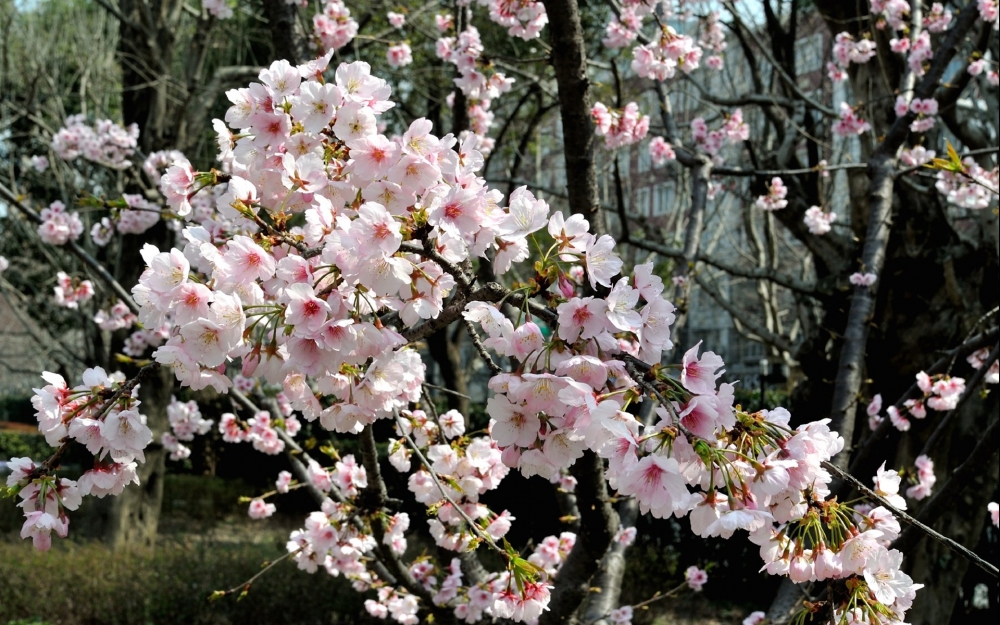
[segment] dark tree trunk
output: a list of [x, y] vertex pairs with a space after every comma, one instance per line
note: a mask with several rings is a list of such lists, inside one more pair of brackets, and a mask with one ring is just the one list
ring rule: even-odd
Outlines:
[[594, 126], [590, 114], [589, 80], [587, 75], [586, 52], [577, 0], [543, 0], [549, 20], [550, 43], [552, 47], [551, 60], [555, 70], [561, 113], [567, 188], [570, 210], [584, 215], [591, 224], [591, 231], [598, 236], [605, 231], [601, 211], [594, 156], [596, 142]]

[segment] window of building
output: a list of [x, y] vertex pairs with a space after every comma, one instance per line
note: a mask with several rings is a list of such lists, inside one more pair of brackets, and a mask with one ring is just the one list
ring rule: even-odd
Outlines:
[[648, 187], [644, 187], [637, 190], [631, 212], [635, 215], [642, 216], [646, 216], [649, 214], [650, 190]]
[[653, 216], [663, 216], [669, 213], [675, 201], [676, 195], [676, 185], [672, 182], [661, 183], [655, 187], [653, 200], [652, 213]]
[[824, 52], [823, 45], [823, 37], [821, 33], [818, 33], [802, 38], [796, 41], [795, 52], [795, 69], [798, 76], [818, 71], [822, 68]]

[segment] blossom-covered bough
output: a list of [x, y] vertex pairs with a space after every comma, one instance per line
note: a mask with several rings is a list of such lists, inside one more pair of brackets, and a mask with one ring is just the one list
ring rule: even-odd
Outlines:
[[[610, 151], [644, 140], [652, 123], [635, 102], [589, 106], [579, 19], [575, 2], [488, 2], [489, 19], [523, 40], [536, 39], [549, 20], [567, 155], [570, 215], [554, 210], [525, 186], [505, 196], [485, 181], [485, 157], [493, 148], [490, 105], [515, 83], [488, 59], [468, 9], [436, 16], [435, 55], [456, 68], [454, 107], [468, 117], [468, 130], [439, 137], [428, 119], [415, 119], [399, 137], [382, 135], [379, 124], [394, 106], [390, 86], [359, 61], [328, 67], [333, 53], [359, 35], [348, 6], [334, 0], [312, 19], [314, 44], [327, 54], [302, 65], [277, 60], [247, 87], [229, 91], [226, 120], [214, 120], [220, 168], [198, 172], [179, 151], [148, 154], [142, 169], [159, 180], [164, 209], [137, 195], [83, 201], [111, 212], [89, 232], [97, 246], [118, 234], [141, 234], [165, 217], [180, 228], [180, 244], [170, 249], [143, 247], [144, 274], [128, 293], [77, 244], [83, 223], [57, 201], [37, 215], [1, 186], [5, 199], [37, 221], [39, 238], [79, 256], [117, 299], [93, 319], [106, 331], [137, 327], [123, 350], [141, 369], [132, 379], [88, 368], [77, 386], [50, 372], [34, 398], [40, 429], [57, 451], [45, 462], [16, 459], [6, 485], [25, 511], [24, 536], [43, 549], [66, 530], [82, 496], [116, 495], [132, 482], [152, 435], [134, 391], [157, 367], [169, 367], [182, 387], [229, 392], [238, 408], [212, 423], [190, 402], [173, 401], [167, 409], [171, 429], [159, 441], [175, 460], [191, 454], [185, 443], [216, 426], [225, 441], [290, 460], [271, 491], [250, 499], [248, 514], [258, 520], [277, 511], [269, 497], [298, 487], [309, 491], [318, 507], [290, 537], [286, 556], [304, 570], [349, 578], [374, 616], [409, 624], [425, 616], [474, 622], [492, 618], [558, 623], [586, 611], [586, 620], [628, 623], [634, 608], [588, 598], [587, 588], [635, 538], [634, 513], [683, 518], [700, 537], [747, 537], [760, 547], [763, 571], [797, 582], [823, 582], [828, 592], [799, 611], [799, 618], [840, 623], [902, 623], [920, 585], [901, 570], [903, 553], [931, 521], [906, 517], [901, 480], [913, 476], [907, 496], [939, 511], [961, 490], [947, 486], [979, 468], [998, 448], [995, 421], [962, 469], [939, 488], [928, 454], [901, 473], [882, 466], [871, 480], [854, 481], [847, 467], [868, 328], [885, 258], [893, 183], [911, 170], [896, 171], [894, 162], [937, 169], [936, 188], [950, 203], [977, 211], [992, 205], [998, 174], [953, 151], [946, 161], [920, 146], [901, 151], [910, 135], [930, 132], [940, 111], [935, 94], [960, 41], [977, 23], [996, 23], [996, 4], [984, 0], [955, 16], [936, 5], [925, 17], [897, 2], [871, 3], [909, 67], [892, 126], [867, 163], [769, 171], [726, 166], [724, 152], [749, 140], [750, 128], [739, 107], [717, 120], [693, 119], [686, 145], [663, 96], [659, 131], [647, 148], [654, 163], [679, 162], [692, 176], [691, 207], [683, 251], [622, 233], [618, 241], [605, 231], [596, 196], [592, 145], [600, 135]], [[699, 239], [715, 176], [757, 176], [764, 182], [754, 207], [769, 214], [788, 210], [790, 176], [867, 166], [871, 184], [869, 228], [860, 259], [841, 279], [853, 287], [832, 418], [792, 426], [786, 409], [749, 411], [736, 404], [733, 384], [719, 383], [725, 362], [700, 342], [671, 367], [672, 337], [701, 260], [747, 278], [783, 279], [727, 267], [700, 255]], [[722, 69], [726, 45], [717, 11], [699, 21], [700, 37], [668, 24], [675, 3], [628, 2], [614, 6], [604, 46], [631, 48], [635, 74], [662, 86], [699, 68]], [[905, 431], [930, 411], [942, 414], [927, 453], [954, 413], [982, 383], [997, 383], [996, 331], [971, 337], [881, 415], [881, 395], [868, 406], [871, 431], [850, 468], [862, 470], [890, 429]], [[439, 414], [427, 395], [421, 341], [454, 322], [461, 323], [490, 371], [489, 428], [477, 432], [457, 410]], [[555, 482], [575, 496], [580, 530], [546, 538], [526, 558], [505, 540], [514, 516], [479, 502], [513, 470]], [[57, 156], [124, 170], [135, 151], [136, 133], [109, 122], [72, 117], [52, 140]], [[386, 489], [373, 426], [382, 418], [395, 427], [386, 458], [427, 512], [426, 524], [404, 514]], [[790, 95], [829, 119], [832, 133], [846, 138], [871, 132], [864, 109], [843, 102], [837, 110], [811, 99], [770, 59]], [[875, 42], [838, 34], [828, 75], [837, 82], [875, 57]], [[307, 452], [296, 439], [304, 421], [358, 441], [358, 455]], [[623, 242], [681, 259], [666, 286], [651, 262], [628, 267], [618, 251]], [[82, 445], [96, 458], [78, 482], [55, 476], [59, 460], [69, 445]], [[94, 285], [62, 275], [55, 294], [67, 306], [86, 301]], [[419, 531], [455, 558], [408, 557], [408, 537]], [[813, 205], [802, 222], [816, 238], [830, 234], [837, 214]], [[384, 42], [390, 67], [412, 63], [411, 45], [391, 37]], [[968, 383], [948, 371], [959, 355], [978, 371]], [[405, 33], [417, 12], [386, 16], [393, 29]], [[997, 569], [955, 542], [937, 537], [996, 576]], [[504, 566], [490, 571], [477, 558], [478, 549], [492, 550]], [[706, 574], [693, 566], [680, 586], [700, 590]], [[216, 19], [233, 16], [225, 2], [203, 3]], [[844, 501], [844, 480], [863, 493], [863, 501]], [[215, 596], [247, 591], [254, 579]], [[789, 289], [807, 290], [800, 280], [784, 278]], [[932, 52], [930, 32], [947, 38]], [[618, 494], [621, 524], [608, 491]]]
[[[277, 61], [249, 88], [232, 92], [227, 128], [217, 126], [223, 172], [196, 172], [183, 160], [174, 160], [160, 183], [175, 215], [187, 218], [182, 248], [143, 250], [147, 268], [132, 292], [143, 327], [169, 326], [169, 336], [136, 377], [126, 382], [89, 369], [77, 388], [51, 373], [34, 401], [43, 433], [60, 451], [41, 465], [18, 459], [8, 483], [27, 515], [22, 535], [47, 549], [53, 531], [65, 537], [71, 512], [85, 495], [117, 494], [132, 479], [152, 436], [132, 395], [145, 370], [168, 365], [183, 386], [231, 391], [230, 370], [249, 380], [282, 385], [286, 405], [280, 414], [224, 415], [218, 428], [230, 442], [251, 441], [261, 453], [277, 454], [292, 445], [300, 426], [292, 410], [334, 432], [359, 435], [361, 458], [334, 456], [329, 467], [302, 453], [297, 468], [323, 504], [289, 540], [289, 554], [303, 570], [348, 576], [359, 591], [375, 590], [377, 597], [366, 604], [372, 614], [415, 624], [420, 610], [447, 611], [473, 623], [487, 615], [531, 622], [543, 615], [573, 553], [574, 533], [524, 559], [503, 540], [515, 518], [478, 503], [513, 469], [551, 479], [594, 462], [612, 488], [654, 517], [689, 517], [694, 533], [707, 537], [749, 532], [769, 572], [799, 581], [834, 580], [843, 591], [826, 609], [875, 622], [901, 621], [919, 586], [900, 570], [901, 552], [888, 548], [900, 525], [883, 506], [863, 514], [829, 496], [832, 475], [823, 467], [844, 445], [825, 420], [793, 428], [784, 409], [750, 413], [735, 405], [732, 384], [717, 385], [724, 363], [717, 355], [691, 348], [677, 372], [659, 365], [676, 313], [651, 265], [639, 265], [627, 276], [610, 235], [594, 236], [583, 216], [555, 213], [523, 187], [505, 200], [476, 174], [482, 163], [475, 136], [437, 138], [423, 119], [392, 140], [376, 132], [377, 117], [392, 106], [389, 89], [362, 61], [338, 66], [325, 80], [327, 56], [300, 67]], [[465, 416], [451, 412], [432, 418], [421, 408], [424, 365], [411, 343], [441, 322], [463, 316], [492, 366], [489, 432], [466, 434]], [[389, 441], [392, 467], [407, 474], [412, 496], [428, 506], [428, 531], [440, 548], [456, 552], [453, 562], [404, 561], [411, 518], [391, 511], [371, 426], [378, 419], [393, 419], [399, 439]], [[529, 258], [529, 248], [537, 250], [532, 279], [509, 290], [496, 283], [475, 285], [471, 262], [491, 263], [497, 276]], [[183, 458], [182, 442], [210, 427], [191, 405], [177, 405], [162, 443]], [[95, 455], [95, 466], [76, 483], [52, 473], [62, 449], [76, 442]], [[496, 573], [471, 564], [480, 545], [503, 555], [508, 567]], [[897, 496], [899, 477], [879, 471], [876, 494]], [[628, 409], [647, 400], [656, 403], [654, 418], [643, 424]], [[275, 508], [259, 497], [251, 502], [251, 517], [267, 517]], [[496, 365], [487, 350], [516, 364], [509, 372]], [[288, 491], [292, 476], [283, 473], [274, 492]], [[501, 311], [505, 302], [517, 310], [511, 318]]]

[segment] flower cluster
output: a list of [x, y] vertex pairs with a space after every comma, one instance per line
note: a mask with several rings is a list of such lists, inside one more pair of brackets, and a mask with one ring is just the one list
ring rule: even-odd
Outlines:
[[95, 315], [93, 320], [102, 330], [113, 331], [132, 327], [137, 320], [137, 318], [123, 301], [117, 300], [108, 310], [100, 309]]
[[915, 484], [907, 488], [906, 492], [906, 496], [917, 501], [924, 499], [930, 495], [936, 482], [936, 477], [934, 473], [934, 463], [927, 455], [919, 455], [914, 462], [915, 470], [914, 472]]
[[46, 243], [52, 245], [63, 245], [70, 241], [74, 241], [79, 238], [83, 231], [84, 227], [82, 222], [76, 213], [67, 212], [65, 204], [57, 200], [41, 211], [40, 216], [43, 223], [39, 225], [37, 231], [41, 239]]
[[937, 176], [936, 189], [945, 196], [949, 203], [959, 207], [977, 210], [985, 209], [993, 203], [1000, 185], [1000, 168], [995, 167], [989, 172], [977, 164], [973, 158], [968, 157], [962, 160], [963, 169], [962, 173], [945, 170], [938, 171]]
[[635, 102], [630, 102], [621, 110], [609, 109], [602, 103], [598, 102], [591, 110], [591, 114], [597, 135], [605, 137], [605, 146], [609, 149], [614, 149], [641, 141], [648, 132], [650, 120], [649, 116], [640, 113], [638, 106]]
[[921, 370], [916, 376], [918, 386], [925, 396], [924, 402], [928, 408], [938, 411], [944, 411], [953, 410], [966, 389], [965, 379], [944, 374], [930, 376]]
[[323, 10], [313, 16], [313, 26], [315, 35], [325, 51], [338, 50], [351, 42], [358, 33], [359, 25], [351, 16], [351, 12], [342, 0], [323, 0]]
[[704, 119], [700, 117], [693, 119], [690, 124], [691, 133], [697, 147], [713, 157], [713, 161], [717, 164], [721, 164], [722, 159], [718, 152], [727, 144], [738, 144], [749, 138], [749, 125], [744, 121], [741, 109], [735, 109], [720, 129], [710, 131]]
[[196, 435], [203, 435], [209, 432], [213, 424], [212, 420], [203, 419], [198, 405], [195, 401], [181, 402], [172, 396], [167, 408], [167, 415], [172, 432], [164, 432], [161, 436], [161, 442], [166, 450], [170, 452], [170, 459], [176, 461], [190, 457], [191, 450], [181, 442], [191, 442]]
[[938, 104], [936, 100], [932, 98], [924, 99], [914, 99], [908, 103], [907, 98], [901, 95], [897, 97], [894, 109], [897, 117], [905, 116], [909, 111], [917, 115], [917, 119], [912, 122], [910, 127], [911, 131], [919, 133], [925, 132], [929, 130], [934, 126], [938, 109]]
[[[989, 348], [983, 348], [974, 352], [967, 357], [967, 361], [973, 369], [979, 370], [985, 365], [989, 358]], [[988, 384], [996, 384], [1000, 383], [1000, 360], [994, 360], [990, 366], [984, 378], [984, 382]]]
[[832, 223], [837, 219], [837, 214], [833, 212], [825, 212], [820, 206], [813, 206], [808, 209], [804, 215], [803, 221], [811, 234], [820, 235], [828, 233], [832, 228]]
[[72, 309], [77, 309], [80, 303], [84, 303], [88, 301], [93, 297], [95, 292], [91, 280], [81, 280], [71, 277], [63, 271], [57, 272], [56, 285], [54, 289], [55, 304]]
[[487, 4], [490, 20], [508, 29], [508, 34], [513, 37], [518, 37], [527, 41], [537, 38], [548, 21], [547, 15], [543, 4], [534, 0], [479, 0], [479, 4]]
[[788, 190], [780, 177], [774, 177], [768, 187], [768, 194], [763, 196], [759, 196], [755, 203], [756, 207], [762, 210], [769, 211], [779, 210], [784, 208], [788, 205], [787, 196]]
[[459, 74], [454, 83], [466, 97], [470, 126], [474, 134], [480, 135], [480, 149], [486, 148], [487, 153], [492, 144], [492, 139], [486, 139], [485, 135], [492, 124], [493, 114], [489, 112], [492, 100], [509, 91], [515, 81], [497, 70], [493, 66], [482, 63], [479, 59], [484, 50], [478, 29], [470, 24], [456, 37], [443, 37], [437, 40], [435, 49], [437, 57], [454, 65]]
[[672, 146], [662, 137], [657, 136], [652, 138], [649, 143], [648, 148], [652, 162], [656, 165], [660, 165], [668, 161], [676, 160], [676, 155]]
[[840, 104], [839, 120], [833, 124], [831, 130], [836, 134], [842, 136], [860, 135], [871, 129], [870, 123], [860, 118], [854, 108], [845, 102]]
[[[508, 532], [514, 518], [507, 510], [497, 516], [478, 501], [480, 496], [496, 488], [510, 470], [501, 460], [501, 453], [495, 441], [488, 436], [464, 437], [464, 417], [455, 410], [439, 416], [440, 427], [421, 410], [403, 411], [397, 425], [397, 435], [412, 438], [430, 464], [411, 474], [407, 485], [417, 501], [428, 506], [429, 529], [438, 546], [452, 551], [465, 551], [482, 541], [482, 531], [493, 540], [499, 540]], [[402, 440], [390, 440], [390, 460], [397, 470], [408, 472], [411, 467], [410, 451]], [[443, 483], [437, 476], [450, 476]], [[473, 527], [468, 522], [482, 525]]]
[[703, 52], [694, 39], [686, 35], [678, 34], [672, 27], [664, 25], [659, 36], [649, 43], [633, 48], [633, 60], [630, 68], [640, 77], [664, 81], [674, 77], [678, 69], [688, 74], [698, 68]]
[[833, 47], [833, 55], [834, 61], [828, 64], [828, 74], [832, 81], [838, 82], [847, 79], [846, 71], [850, 64], [865, 64], [874, 57], [877, 51], [875, 42], [869, 39], [863, 39], [856, 41], [848, 32], [842, 32], [836, 35]]
[[212, 16], [220, 20], [225, 20], [233, 17], [233, 11], [231, 7], [229, 7], [226, 0], [202, 0], [202, 6]]
[[119, 495], [128, 483], [138, 483], [136, 472], [137, 462], [145, 462], [144, 449], [152, 441], [152, 434], [146, 424], [146, 417], [138, 412], [137, 384], [125, 382], [124, 375], [117, 373], [110, 376], [100, 367], [84, 370], [81, 385], [70, 388], [63, 377], [46, 371], [42, 377], [49, 384], [34, 391], [32, 402], [41, 431], [51, 446], [68, 445], [71, 440], [85, 447], [95, 458], [94, 468], [85, 471], [77, 482], [55, 478], [52, 467], [45, 464], [37, 466], [28, 459], [14, 459], [16, 470], [8, 479], [8, 486], [19, 492], [26, 518], [21, 537], [32, 537], [37, 548], [49, 549], [52, 530], [64, 538], [67, 534], [69, 522], [64, 510], [76, 510], [83, 496]]
[[59, 158], [69, 161], [79, 157], [115, 169], [126, 169], [132, 165], [128, 158], [134, 154], [139, 133], [138, 127], [134, 124], [124, 128], [118, 124], [107, 119], [99, 120], [93, 125], [88, 124], [84, 115], [75, 115], [67, 118], [64, 125], [53, 137], [51, 143], [52, 149]]

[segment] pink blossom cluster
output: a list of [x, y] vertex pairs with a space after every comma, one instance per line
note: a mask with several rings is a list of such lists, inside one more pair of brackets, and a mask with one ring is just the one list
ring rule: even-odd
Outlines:
[[388, 46], [386, 53], [387, 63], [394, 68], [405, 67], [413, 62], [412, 50], [407, 42], [402, 42]]
[[230, 19], [234, 15], [232, 8], [227, 4], [227, 0], [202, 0], [202, 6], [208, 13], [217, 19], [222, 20]]
[[926, 72], [927, 63], [933, 58], [933, 51], [929, 31], [924, 30], [920, 32], [918, 36], [910, 42], [907, 60], [908, 66], [915, 76], [922, 77]]
[[996, 502], [988, 502], [987, 508], [994, 526], [1000, 527], [1000, 505]]
[[29, 160], [30, 166], [38, 173], [43, 173], [49, 168], [49, 161], [47, 157], [43, 155], [32, 155]]
[[887, 24], [892, 30], [899, 31], [906, 29], [909, 25], [907, 20], [910, 10], [910, 4], [909, 0], [872, 0], [870, 4], [870, 10], [873, 15], [879, 15], [876, 28], [884, 29]]
[[218, 430], [222, 435], [224, 442], [233, 443], [250, 442], [255, 450], [270, 455], [276, 455], [282, 453], [285, 449], [285, 443], [278, 431], [280, 429], [289, 436], [293, 437], [301, 430], [301, 424], [294, 415], [287, 416], [273, 420], [269, 411], [260, 411], [245, 421], [241, 420], [232, 413], [225, 413], [221, 415]]
[[963, 378], [942, 374], [931, 376], [922, 371], [916, 375], [918, 387], [925, 395], [925, 403], [928, 408], [938, 411], [946, 411], [953, 410], [966, 389], [965, 381]]
[[930, 11], [924, 13], [922, 25], [929, 33], [939, 33], [945, 31], [952, 21], [953, 15], [950, 9], [945, 9], [939, 1], [932, 4]]
[[977, 210], [988, 208], [995, 200], [1000, 184], [1000, 170], [996, 167], [989, 171], [980, 166], [972, 157], [966, 157], [962, 162], [964, 169], [964, 173], [958, 173], [945, 170], [938, 171], [937, 176], [936, 189], [945, 196], [949, 203], [962, 208]]
[[93, 320], [102, 330], [113, 331], [132, 327], [137, 320], [137, 318], [123, 301], [117, 300], [108, 310], [100, 309], [95, 315]]
[[651, 139], [648, 148], [652, 162], [656, 165], [661, 165], [666, 162], [676, 160], [676, 155], [672, 146], [662, 137], [657, 136]]
[[478, 29], [470, 24], [456, 37], [443, 37], [437, 40], [435, 49], [437, 57], [456, 66], [459, 76], [453, 81], [466, 97], [470, 126], [473, 133], [480, 136], [480, 152], [488, 152], [494, 140], [484, 138], [493, 122], [493, 114], [489, 111], [492, 100], [509, 91], [515, 81], [489, 65], [484, 64], [478, 61], [484, 50]]
[[58, 157], [64, 160], [73, 160], [79, 157], [115, 169], [126, 169], [132, 165], [128, 158], [135, 153], [139, 133], [138, 127], [134, 124], [125, 129], [118, 124], [107, 119], [99, 120], [93, 125], [88, 124], [83, 114], [67, 117], [63, 127], [52, 137], [51, 146]]
[[[177, 214], [189, 217], [178, 247], [165, 252], [147, 244], [141, 253], [147, 268], [132, 292], [145, 328], [167, 328], [168, 339], [152, 355], [186, 386], [220, 390], [258, 379], [282, 387], [278, 416], [262, 410], [245, 419], [225, 413], [217, 426], [226, 442], [249, 442], [262, 453], [279, 454], [302, 427], [294, 413], [340, 434], [362, 433], [379, 418], [395, 418], [398, 438], [390, 441], [389, 461], [398, 471], [412, 471], [407, 486], [429, 509], [428, 528], [441, 547], [458, 550], [503, 539], [514, 519], [508, 512], [494, 513], [479, 502], [513, 468], [563, 483], [566, 470], [588, 450], [607, 460], [609, 485], [657, 518], [686, 517], [698, 535], [728, 537], [744, 529], [759, 546], [768, 571], [795, 581], [851, 577], [855, 594], [837, 610], [861, 603], [902, 617], [917, 587], [899, 569], [899, 557], [880, 543], [892, 533], [894, 520], [877, 508], [850, 526], [836, 500], [827, 500], [831, 476], [821, 466], [845, 445], [825, 420], [791, 428], [785, 409], [748, 413], [734, 405], [734, 385], [720, 382], [725, 363], [699, 343], [685, 353], [676, 378], [658, 364], [671, 343], [674, 308], [650, 262], [625, 275], [612, 236], [592, 234], [586, 218], [555, 212], [522, 187], [505, 200], [478, 175], [484, 162], [477, 137], [434, 136], [427, 120], [416, 120], [400, 138], [378, 133], [378, 116], [393, 107], [389, 87], [362, 62], [343, 64], [322, 78], [331, 54], [299, 67], [279, 61], [260, 73], [260, 81], [227, 94], [233, 104], [215, 128], [227, 173], [197, 171], [179, 158], [163, 174], [160, 185]], [[286, 548], [301, 569], [346, 576], [358, 590], [377, 593], [365, 606], [372, 615], [414, 625], [423, 600], [379, 578], [370, 562], [376, 553], [404, 553], [410, 516], [381, 510], [368, 514], [359, 501], [374, 478], [353, 456], [336, 457], [329, 468], [302, 454], [310, 485], [331, 496], [291, 535]], [[490, 297], [456, 300], [466, 319], [487, 334], [482, 346], [510, 359], [515, 369], [490, 378], [489, 436], [466, 435], [464, 416], [449, 411], [435, 420], [418, 410], [426, 368], [406, 337], [442, 315], [450, 292], [478, 293], [461, 267], [476, 256], [500, 274], [527, 260], [536, 248], [534, 284], [505, 299], [522, 310], [515, 324]], [[78, 484], [81, 494], [106, 495], [134, 480], [136, 463], [152, 437], [131, 393], [110, 399], [121, 382], [89, 369], [80, 388], [69, 389], [61, 377], [46, 373], [48, 386], [35, 392], [40, 428], [52, 445], [74, 437], [100, 459]], [[508, 570], [465, 584], [458, 560], [441, 567], [425, 556], [404, 564], [412, 578], [459, 619], [472, 623], [485, 616], [531, 622], [548, 608], [550, 584], [576, 537], [568, 534], [544, 540], [527, 560], [508, 553]], [[74, 498], [69, 494], [44, 508], [25, 535], [65, 534], [61, 520]], [[206, 429], [192, 405], [176, 404], [175, 441]], [[447, 45], [475, 72], [471, 28]], [[658, 422], [642, 425], [626, 409], [656, 396]], [[888, 496], [898, 495], [898, 479], [882, 468], [875, 485]], [[262, 519], [275, 511], [263, 496], [251, 500], [248, 514]], [[32, 468], [17, 479], [20, 487], [51, 476]], [[693, 588], [705, 582], [704, 572], [694, 568], [686, 577]], [[634, 527], [615, 535], [622, 545], [634, 540]], [[531, 287], [548, 298], [546, 307], [529, 298]], [[291, 487], [288, 474], [276, 483], [278, 493]]]
[[915, 484], [909, 487], [906, 491], [906, 496], [917, 501], [924, 499], [930, 495], [936, 482], [936, 477], [934, 473], [934, 463], [927, 455], [919, 455], [914, 462], [915, 472]]
[[700, 117], [693, 119], [690, 124], [692, 138], [700, 149], [713, 156], [713, 161], [717, 164], [721, 164], [722, 159], [719, 153], [724, 146], [743, 142], [749, 138], [749, 126], [743, 119], [742, 109], [735, 109], [720, 129], [710, 131], [704, 119]]
[[488, 6], [490, 20], [508, 29], [508, 34], [513, 37], [517, 37], [527, 41], [537, 38], [548, 21], [547, 15], [543, 4], [534, 0], [479, 0], [479, 4]]
[[315, 35], [322, 45], [324, 51], [338, 50], [351, 42], [358, 33], [359, 25], [351, 16], [351, 12], [342, 0], [323, 0], [323, 10], [313, 16], [313, 26]]
[[641, 4], [636, 7], [623, 7], [619, 15], [613, 16], [606, 26], [605, 31], [605, 36], [602, 40], [602, 44], [606, 47], [615, 49], [625, 47], [632, 44], [636, 39], [641, 28], [643, 19], [648, 13], [646, 5]]
[[674, 77], [678, 69], [688, 74], [698, 68], [703, 52], [694, 39], [686, 35], [678, 34], [672, 27], [664, 25], [660, 35], [648, 44], [637, 46], [632, 50], [633, 58], [631, 69], [640, 77], [664, 81]]
[[706, 58], [706, 65], [710, 68], [717, 71], [721, 70], [724, 64], [724, 60], [722, 53], [727, 47], [723, 26], [717, 11], [711, 11], [704, 20], [704, 26], [701, 37], [698, 43], [703, 49], [710, 50], [715, 53]]
[[8, 478], [8, 486], [18, 490], [26, 517], [22, 538], [32, 537], [37, 549], [48, 549], [51, 544], [51, 531], [64, 538], [67, 534], [69, 522], [64, 510], [76, 510], [83, 496], [119, 495], [128, 483], [138, 483], [136, 464], [145, 460], [143, 451], [153, 438], [146, 424], [146, 417], [138, 412], [137, 384], [127, 393], [123, 391], [124, 375], [117, 373], [110, 376], [100, 367], [83, 371], [81, 385], [69, 388], [63, 376], [45, 371], [41, 377], [49, 384], [34, 391], [32, 402], [41, 431], [50, 445], [56, 446], [74, 441], [85, 447], [95, 458], [94, 468], [85, 471], [77, 482], [52, 476], [50, 467], [36, 465], [28, 459], [14, 459], [15, 472]]
[[[967, 361], [973, 369], [979, 370], [984, 366], [988, 359], [989, 355], [989, 348], [983, 348], [974, 352], [967, 357]], [[984, 378], [984, 382], [988, 384], [996, 384], [1000, 383], [1000, 360], [994, 360], [990, 366]]]
[[37, 229], [40, 238], [46, 243], [53, 245], [63, 245], [70, 241], [74, 241], [79, 238], [83, 231], [84, 227], [78, 215], [67, 211], [65, 205], [57, 199], [39, 213], [43, 223]]
[[[437, 424], [422, 410], [403, 410], [395, 431], [401, 440], [390, 439], [390, 461], [397, 470], [408, 473], [411, 469], [410, 450], [401, 437], [411, 437], [430, 464], [412, 473], [408, 479], [408, 487], [417, 501], [428, 506], [428, 524], [430, 533], [439, 547], [454, 551], [466, 551], [478, 537], [477, 528], [469, 526], [468, 521], [483, 523], [487, 536], [498, 541], [508, 532], [514, 519], [507, 510], [497, 515], [479, 502], [479, 496], [497, 488], [510, 469], [501, 461], [501, 452], [496, 442], [487, 436], [463, 437], [465, 430], [464, 417], [456, 411], [449, 411], [440, 416]], [[447, 475], [454, 479], [435, 482], [437, 475]]]
[[756, 207], [762, 210], [769, 211], [779, 210], [784, 208], [788, 205], [787, 196], [788, 190], [780, 177], [774, 177], [768, 186], [768, 194], [758, 197], [755, 203]]
[[12, 472], [7, 479], [6, 485], [16, 491], [21, 500], [18, 504], [25, 514], [25, 520], [20, 534], [23, 539], [31, 538], [36, 549], [43, 551], [50, 550], [53, 530], [58, 537], [66, 537], [68, 533], [69, 519], [65, 512], [76, 510], [83, 500], [77, 482], [67, 479], [46, 476], [35, 478], [35, 473], [41, 468], [28, 458], [12, 458], [8, 464]]
[[834, 61], [828, 65], [828, 74], [832, 81], [838, 82], [847, 78], [846, 71], [850, 64], [865, 64], [874, 57], [877, 51], [875, 42], [869, 39], [863, 39], [856, 41], [848, 32], [842, 32], [836, 35], [833, 47], [833, 55]]
[[811, 234], [822, 235], [830, 232], [832, 228], [832, 223], [837, 219], [837, 214], [833, 212], [825, 212], [820, 206], [812, 206], [805, 212], [803, 221]]
[[897, 117], [905, 116], [909, 111], [917, 115], [917, 119], [912, 122], [910, 127], [911, 131], [919, 133], [925, 132], [933, 128], [938, 110], [938, 104], [936, 100], [932, 98], [924, 99], [914, 99], [908, 102], [905, 96], [900, 95], [897, 98], [894, 108]]
[[650, 120], [649, 116], [640, 113], [638, 106], [635, 102], [629, 102], [622, 110], [609, 109], [602, 103], [598, 102], [591, 108], [591, 114], [597, 135], [605, 137], [605, 146], [609, 149], [614, 149], [641, 141], [648, 132]]
[[405, 14], [392, 11], [388, 11], [386, 15], [387, 20], [392, 27], [396, 29], [402, 29], [406, 22], [406, 16]]
[[[125, 340], [122, 350], [126, 355], [136, 358], [143, 356], [149, 348], [159, 347], [169, 338], [171, 330], [169, 324], [165, 323], [157, 329], [140, 329], [136, 330], [128, 337]], [[131, 314], [125, 321], [132, 323], [137, 319]]]
[[996, 0], [978, 0], [978, 4], [977, 6], [983, 21], [988, 23], [992, 21], [994, 25], [994, 30], [1000, 29], [1000, 3]]
[[839, 120], [833, 124], [831, 129], [836, 135], [844, 136], [859, 135], [871, 129], [870, 123], [860, 118], [854, 108], [845, 102], [840, 103]]
[[93, 285], [90, 280], [81, 280], [71, 277], [64, 272], [60, 271], [56, 277], [56, 285], [54, 288], [54, 298], [57, 305], [72, 309], [77, 309], [81, 303], [85, 303], [93, 297], [95, 293]]
[[936, 154], [935, 150], [927, 150], [923, 145], [919, 145], [912, 148], [902, 150], [899, 157], [900, 163], [908, 167], [915, 167], [923, 165], [930, 162], [935, 158]]
[[167, 408], [167, 417], [172, 431], [161, 434], [161, 442], [166, 450], [170, 452], [170, 459], [176, 461], [190, 457], [191, 450], [182, 443], [194, 440], [195, 435], [205, 435], [210, 431], [214, 421], [203, 419], [198, 405], [195, 401], [181, 402], [172, 396]]

